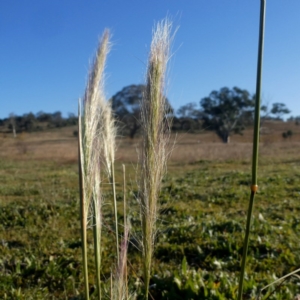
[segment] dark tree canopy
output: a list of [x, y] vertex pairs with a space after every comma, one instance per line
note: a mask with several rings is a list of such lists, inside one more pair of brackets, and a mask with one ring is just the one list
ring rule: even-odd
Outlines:
[[113, 96], [111, 100], [112, 102], [112, 108], [114, 112], [117, 116], [121, 118], [129, 114], [135, 114], [136, 111], [139, 111], [141, 102], [145, 88], [145, 86], [140, 84], [141, 85], [132, 85], [124, 87], [124, 88]]
[[200, 102], [200, 104], [203, 110], [204, 120], [203, 126], [207, 129], [216, 131], [216, 132], [225, 143], [228, 143], [232, 134], [237, 133], [241, 134], [245, 127], [245, 125], [253, 120], [254, 97], [246, 90], [235, 87], [232, 89], [225, 87], [217, 91], [212, 91], [208, 97], [203, 98]]
[[178, 131], [187, 131], [191, 133], [201, 129], [201, 125], [202, 113], [200, 109], [197, 104], [198, 103], [191, 102], [181, 106], [177, 111], [176, 115], [178, 117], [173, 119], [173, 130]]
[[125, 87], [111, 98], [112, 108], [114, 112], [116, 117], [122, 124], [121, 128], [123, 129], [121, 134], [129, 134], [130, 138], [134, 138], [134, 137], [140, 128], [140, 106], [145, 88], [145, 85], [131, 85]]
[[199, 110], [197, 110], [197, 104], [193, 102], [190, 102], [180, 107], [177, 111], [177, 115], [181, 118], [197, 118], [199, 114]]
[[260, 127], [261, 132], [264, 133], [265, 125], [266, 121], [271, 120], [279, 120], [283, 121], [283, 116], [290, 113], [290, 111], [286, 106], [284, 103], [273, 103], [271, 109], [270, 109], [268, 104], [262, 105], [261, 108]]
[[[112, 108], [117, 118], [122, 124], [124, 129], [122, 134], [129, 134], [130, 138], [134, 138], [134, 137], [140, 128], [140, 105], [142, 101], [145, 89], [145, 85], [139, 84], [141, 85], [130, 85], [125, 87], [120, 91], [113, 96], [110, 101], [112, 102]], [[167, 99], [167, 113], [173, 113], [173, 110]]]
[[57, 111], [53, 113], [48, 113], [41, 111], [37, 112], [39, 113], [33, 114], [32, 112], [24, 114], [20, 116], [14, 115], [12, 112], [9, 117], [0, 121], [0, 127], [2, 127], [0, 131], [5, 132], [13, 132], [14, 136], [20, 132], [27, 132], [40, 131], [45, 129], [65, 127], [66, 126], [73, 126], [78, 124], [78, 119], [74, 114], [70, 113], [67, 118], [63, 117], [61, 112]]
[[271, 110], [271, 114], [275, 116], [278, 119], [282, 119], [283, 115], [291, 113], [290, 112], [290, 111], [286, 106], [284, 103], [273, 103], [272, 109]]

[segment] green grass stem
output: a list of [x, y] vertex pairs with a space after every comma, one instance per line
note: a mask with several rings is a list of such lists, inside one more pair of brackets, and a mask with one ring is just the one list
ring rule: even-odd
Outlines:
[[[271, 283], [267, 285], [260, 290], [257, 298], [261, 296], [261, 292], [266, 289], [275, 284], [279, 282], [282, 282], [280, 283], [281, 285], [284, 281], [285, 280], [294, 275], [294, 276], [298, 273], [300, 272], [300, 268], [297, 269], [277, 279]], [[265, 298], [263, 299], [268, 299], [269, 297], [272, 293], [270, 294]], [[297, 275], [298, 279], [300, 278]]]
[[[126, 168], [124, 164], [122, 164], [123, 178], [123, 206], [124, 224], [124, 232], [128, 231], [127, 230], [127, 212], [126, 195]], [[129, 299], [128, 288], [128, 274], [127, 265], [126, 263], [125, 270], [125, 280], [124, 278], [125, 286], [125, 294], [126, 298], [124, 299]]]
[[83, 173], [82, 154], [83, 156], [82, 149], [82, 133], [81, 118], [82, 120], [81, 114], [80, 103], [79, 101], [78, 126], [78, 151], [79, 173], [79, 180], [80, 202], [80, 215], [81, 233], [82, 251], [83, 269], [85, 292], [85, 299], [89, 300], [89, 289], [88, 274], [87, 251], [87, 230], [86, 217], [87, 213], [85, 207], [84, 190], [84, 186], [83, 179], [84, 181]]
[[243, 253], [241, 265], [241, 270], [238, 289], [238, 300], [242, 300], [244, 278], [246, 266], [248, 247], [252, 216], [253, 208], [257, 186], [257, 178], [258, 160], [259, 140], [260, 118], [261, 95], [262, 75], [263, 58], [264, 38], [265, 18], [265, 14], [266, 0], [261, 0], [260, 13], [259, 41], [258, 54], [257, 72], [256, 91], [255, 115], [254, 124], [253, 148], [252, 165], [252, 173], [251, 192], [247, 217], [245, 237], [243, 247]]
[[113, 196], [114, 215], [115, 227], [116, 241], [117, 264], [119, 264], [120, 258], [119, 252], [120, 250], [119, 245], [119, 241], [118, 222], [118, 218], [117, 207], [116, 194], [115, 183], [115, 179], [114, 164], [112, 160], [111, 165], [111, 178], [110, 178], [112, 190]]
[[98, 300], [102, 299], [101, 298], [101, 278], [100, 274], [101, 266], [101, 210], [99, 200], [97, 201], [93, 200], [93, 212], [94, 210], [93, 217], [93, 225], [94, 245], [95, 264], [96, 274], [96, 280], [97, 294]]

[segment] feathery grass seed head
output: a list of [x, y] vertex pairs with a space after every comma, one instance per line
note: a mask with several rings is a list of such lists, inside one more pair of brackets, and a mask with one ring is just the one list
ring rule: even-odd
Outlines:
[[165, 75], [169, 58], [172, 24], [167, 18], [157, 24], [154, 30], [149, 57], [148, 66], [146, 77], [146, 88], [143, 97], [141, 108], [141, 119], [143, 134], [143, 145], [141, 166], [140, 201], [142, 225], [142, 241], [144, 278], [146, 298], [148, 296], [152, 256], [158, 206], [158, 200], [162, 177], [166, 168], [167, 152], [166, 147], [168, 142], [169, 128], [166, 119], [166, 97], [164, 96], [165, 80]]
[[[101, 242], [101, 211], [102, 201], [100, 183], [101, 179], [100, 174], [101, 169], [100, 152], [102, 145], [100, 138], [99, 129], [101, 133], [102, 126], [100, 122], [105, 111], [101, 107], [102, 102], [104, 102], [104, 68], [108, 51], [110, 46], [109, 41], [109, 31], [105, 30], [99, 44], [95, 58], [93, 62], [89, 76], [88, 81], [83, 100], [79, 102], [79, 111], [78, 115], [79, 121], [79, 166], [80, 188], [80, 209], [83, 263], [85, 287], [85, 299], [89, 299], [88, 271], [87, 260], [87, 223], [92, 220], [94, 235], [95, 261], [97, 277], [97, 282], [98, 298], [101, 299], [100, 278], [101, 254], [100, 244]], [[91, 218], [88, 217], [90, 212]]]

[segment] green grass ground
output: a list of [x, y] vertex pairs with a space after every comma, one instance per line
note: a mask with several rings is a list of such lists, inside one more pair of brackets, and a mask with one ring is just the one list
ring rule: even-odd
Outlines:
[[[156, 242], [151, 293], [154, 299], [234, 299], [236, 295], [248, 200], [250, 195], [250, 161], [240, 160], [202, 160], [187, 164], [177, 162], [172, 164], [164, 181], [161, 199], [163, 206], [160, 212], [159, 228]], [[83, 289], [83, 280], [81, 264], [78, 181], [77, 165], [73, 162], [66, 163], [43, 160], [0, 158], [0, 299], [79, 299]], [[300, 267], [300, 245], [299, 240], [300, 219], [299, 215], [300, 181], [300, 159], [282, 157], [274, 160], [265, 158], [260, 161], [259, 170], [259, 191], [256, 198], [245, 286], [245, 299], [255, 299], [259, 289], [279, 277]], [[128, 213], [132, 227], [128, 261], [129, 289], [139, 298], [141, 294], [142, 274], [140, 262], [140, 253], [137, 248], [140, 234], [139, 214], [135, 196], [136, 191], [134, 170], [131, 164], [127, 164], [128, 178]], [[110, 273], [115, 267], [114, 239], [112, 219], [111, 195], [107, 186], [104, 209], [104, 228], [102, 262], [103, 295], [105, 299], [109, 292]], [[299, 290], [300, 279], [294, 277], [283, 283], [268, 299], [292, 299]], [[90, 291], [93, 299], [94, 287], [92, 233], [90, 231]], [[121, 166], [117, 166], [117, 181], [120, 222], [122, 222]]]

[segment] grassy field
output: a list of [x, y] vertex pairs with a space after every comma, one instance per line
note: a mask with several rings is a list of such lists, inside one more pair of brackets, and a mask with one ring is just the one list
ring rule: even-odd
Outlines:
[[[247, 207], [250, 191], [251, 130], [247, 130], [243, 136], [234, 136], [228, 145], [222, 144], [213, 133], [172, 135], [174, 144], [167, 175], [164, 181], [161, 199], [165, 206], [160, 210], [159, 228], [155, 247], [153, 276], [151, 280], [151, 293], [154, 299], [232, 299], [236, 297]], [[0, 136], [0, 299], [82, 299], [83, 283], [82, 275], [78, 193], [77, 142], [72, 135], [74, 128], [66, 128], [61, 130], [19, 135], [16, 140], [9, 136]], [[245, 299], [255, 299], [260, 288], [279, 277], [300, 267], [299, 209], [300, 185], [300, 131], [296, 125], [282, 122], [265, 124], [266, 128], [261, 140], [259, 171], [259, 191], [256, 199], [245, 287]], [[141, 255], [138, 246], [140, 235], [140, 219], [135, 197], [137, 176], [136, 170], [139, 140], [119, 139], [116, 168], [120, 223], [123, 221], [122, 204], [122, 181], [121, 164], [126, 164], [128, 211], [131, 223], [131, 243], [129, 247], [128, 271], [130, 292], [139, 299], [142, 285]], [[107, 184], [104, 211], [104, 228], [102, 260], [103, 299], [108, 299], [111, 272], [114, 272], [116, 255], [114, 249], [113, 216], [110, 188]], [[299, 292], [299, 278], [292, 277], [275, 290], [271, 288], [267, 294], [273, 292], [268, 299], [292, 299]], [[291, 129], [294, 134], [290, 140], [283, 140], [281, 133]], [[90, 292], [93, 299], [94, 283], [94, 273], [90, 272]], [[92, 244], [89, 248], [90, 254], [90, 267], [93, 268]], [[89, 240], [93, 241], [91, 230]]]

